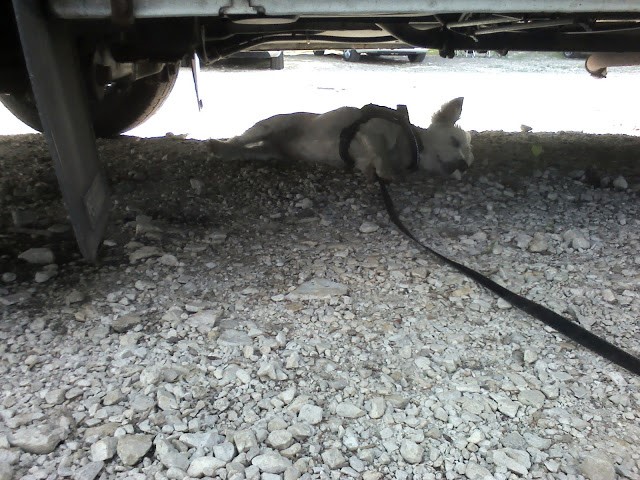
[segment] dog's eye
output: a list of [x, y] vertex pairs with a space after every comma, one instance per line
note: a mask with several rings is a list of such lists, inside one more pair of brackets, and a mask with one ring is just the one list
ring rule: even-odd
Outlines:
[[451, 143], [454, 148], [459, 148], [461, 147], [461, 143], [460, 142], [457, 138], [453, 137], [451, 137]]

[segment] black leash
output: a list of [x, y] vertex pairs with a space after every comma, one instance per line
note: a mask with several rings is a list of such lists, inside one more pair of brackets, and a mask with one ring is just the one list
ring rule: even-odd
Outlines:
[[[384, 180], [378, 177], [378, 181], [385, 206], [390, 219], [401, 232], [424, 250], [465, 275], [491, 291], [512, 305], [561, 333], [568, 338], [621, 367], [635, 374], [640, 376], [640, 358], [636, 357], [593, 333], [567, 318], [502, 286], [478, 272], [445, 256], [420, 242], [402, 222], [398, 215]], [[340, 139], [340, 156], [350, 168], [356, 163], [349, 154], [349, 146], [361, 125], [374, 118], [381, 118], [395, 122], [402, 126], [410, 141], [412, 148], [413, 159], [411, 168], [417, 168], [419, 160], [419, 152], [422, 148], [413, 127], [410, 123], [406, 106], [398, 105], [398, 112], [391, 109], [370, 104], [364, 107], [362, 117], [353, 124], [342, 131]]]
[[640, 358], [636, 357], [563, 316], [539, 304], [511, 291], [476, 271], [445, 256], [420, 242], [401, 221], [396, 211], [386, 185], [382, 179], [378, 179], [384, 203], [390, 219], [399, 230], [428, 253], [433, 255], [494, 293], [512, 305], [546, 324], [582, 346], [637, 375], [640, 375]]

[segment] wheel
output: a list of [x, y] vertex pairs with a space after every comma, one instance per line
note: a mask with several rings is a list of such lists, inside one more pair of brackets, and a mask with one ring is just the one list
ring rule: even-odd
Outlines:
[[563, 51], [563, 55], [564, 57], [569, 59], [576, 58], [576, 56], [575, 52], [571, 51]]
[[508, 50], [504, 49], [500, 49], [502, 50], [496, 50], [497, 54], [502, 57], [507, 56], [508, 52]]
[[408, 55], [408, 58], [411, 63], [421, 63], [425, 60], [426, 56], [426, 53], [414, 53]]
[[[177, 79], [178, 69], [176, 64], [175, 68], [166, 67], [162, 72], [127, 84], [114, 83], [105, 88], [103, 97], [99, 99], [94, 89], [89, 89], [91, 114], [93, 120], [94, 132], [97, 137], [107, 138], [116, 136], [137, 126], [152, 116], [161, 106], [169, 95]], [[8, 94], [0, 95], [0, 102], [21, 121], [37, 131], [43, 130], [33, 95], [30, 89], [20, 94]]]
[[349, 50], [344, 50], [343, 55], [344, 60], [348, 61], [349, 62], [358, 62], [360, 59], [361, 55], [356, 50], [352, 49], [347, 49]]
[[326, 53], [325, 52], [324, 50], [314, 50], [313, 53], [313, 55], [318, 56], [322, 56]]
[[282, 70], [284, 67], [284, 54], [285, 53], [281, 52], [280, 53], [277, 57], [272, 57], [270, 61], [270, 68], [273, 70]]

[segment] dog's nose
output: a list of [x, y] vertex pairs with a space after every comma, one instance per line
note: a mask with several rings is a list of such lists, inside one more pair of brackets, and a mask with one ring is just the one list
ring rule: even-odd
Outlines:
[[466, 170], [469, 166], [465, 158], [460, 158], [457, 163], [457, 169], [462, 172]]
[[464, 158], [461, 158], [454, 161], [446, 163], [444, 166], [445, 173], [450, 175], [456, 171], [463, 172], [467, 170], [469, 166]]

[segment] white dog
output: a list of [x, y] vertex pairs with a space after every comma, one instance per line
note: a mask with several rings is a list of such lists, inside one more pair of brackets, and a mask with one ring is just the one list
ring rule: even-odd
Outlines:
[[[362, 110], [352, 107], [343, 107], [323, 114], [297, 113], [276, 115], [259, 122], [242, 134], [225, 141], [211, 140], [209, 144], [211, 150], [219, 155], [245, 159], [279, 159], [327, 164], [339, 167], [345, 165], [340, 153], [340, 140], [342, 131], [361, 120], [363, 115]], [[348, 146], [349, 156], [355, 161], [355, 166], [370, 178], [378, 177], [388, 180], [392, 180], [406, 173], [414, 162], [411, 135], [398, 123], [385, 118], [371, 118], [360, 125]], [[418, 162], [418, 168], [434, 174], [459, 176], [473, 161], [469, 134], [455, 125], [461, 115], [463, 98], [456, 98], [443, 105], [433, 116], [431, 125], [425, 129], [415, 126], [411, 127], [420, 148]]]

